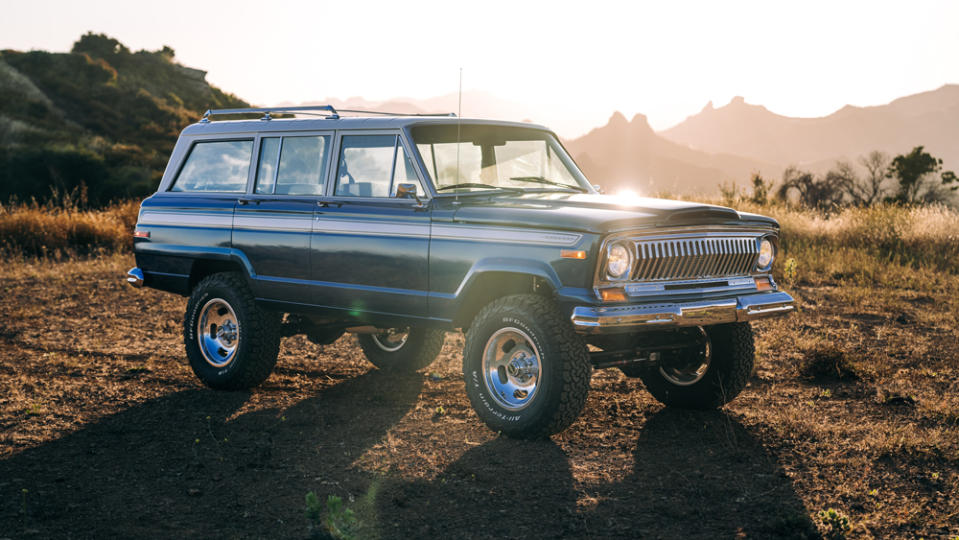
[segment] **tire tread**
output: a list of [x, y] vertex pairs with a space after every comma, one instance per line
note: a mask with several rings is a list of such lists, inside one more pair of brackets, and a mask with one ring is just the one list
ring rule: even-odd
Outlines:
[[[569, 323], [563, 319], [555, 305], [547, 298], [537, 295], [525, 294], [508, 296], [495, 300], [483, 308], [472, 321], [471, 328], [481, 327], [489, 320], [501, 316], [504, 311], [521, 311], [528, 317], [544, 326], [549, 340], [554, 344], [563, 383], [557, 406], [549, 415], [533, 427], [514, 432], [503, 430], [505, 434], [513, 438], [540, 439], [559, 432], [570, 426], [579, 416], [587, 400], [592, 369], [585, 341], [569, 327]], [[473, 347], [486, 345], [475, 340], [486, 338], [468, 330], [464, 350], [464, 375], [468, 389], [470, 384], [467, 378], [466, 355]]]
[[194, 372], [206, 385], [216, 389], [227, 390], [237, 390], [250, 388], [258, 385], [268, 378], [276, 365], [280, 343], [280, 316], [276, 313], [264, 310], [257, 306], [254, 296], [243, 277], [234, 271], [209, 275], [198, 283], [191, 297], [184, 322], [184, 345], [190, 350], [190, 314], [194, 308], [194, 299], [197, 295], [197, 291], [218, 287], [232, 290], [239, 298], [241, 311], [246, 317], [246, 329], [241, 337], [249, 343], [246, 356], [237, 367], [237, 372], [227, 381], [219, 381], [213, 380], [200, 371], [194, 368]]

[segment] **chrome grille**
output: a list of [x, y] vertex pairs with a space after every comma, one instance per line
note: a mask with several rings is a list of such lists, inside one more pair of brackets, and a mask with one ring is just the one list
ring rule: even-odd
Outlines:
[[634, 240], [635, 248], [636, 262], [632, 279], [639, 281], [688, 279], [732, 276], [749, 274], [753, 267], [758, 256], [758, 247], [755, 237], [706, 237], [656, 240]]

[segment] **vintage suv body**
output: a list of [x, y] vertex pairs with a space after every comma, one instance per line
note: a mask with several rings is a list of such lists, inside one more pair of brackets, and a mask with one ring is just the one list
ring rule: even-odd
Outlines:
[[[585, 403], [592, 368], [615, 367], [642, 379], [649, 392], [667, 405], [701, 408], [721, 407], [745, 387], [754, 359], [750, 320], [789, 313], [794, 299], [778, 289], [769, 272], [778, 243], [778, 223], [770, 218], [703, 204], [601, 195], [591, 186], [552, 132], [537, 125], [428, 116], [342, 117], [331, 107], [213, 111], [181, 133], [156, 194], [143, 201], [134, 235], [137, 267], [128, 272], [128, 282], [189, 296], [184, 322], [184, 343], [196, 376], [213, 388], [237, 390], [265, 381], [275, 364], [281, 336], [304, 333], [317, 344], [331, 343], [345, 332], [355, 332], [368, 359], [381, 370], [412, 370], [427, 366], [439, 353], [447, 330], [466, 331], [463, 365], [467, 394], [477, 414], [493, 429], [515, 437], [542, 437], [562, 430], [575, 420]], [[213, 114], [266, 113], [260, 120], [208, 121]], [[323, 114], [321, 118], [272, 118], [281, 112]]]

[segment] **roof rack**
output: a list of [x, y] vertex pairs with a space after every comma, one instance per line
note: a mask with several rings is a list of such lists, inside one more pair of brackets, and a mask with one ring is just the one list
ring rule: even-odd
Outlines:
[[304, 106], [261, 108], [208, 109], [199, 122], [208, 123], [213, 115], [227, 115], [261, 113], [265, 114], [260, 120], [268, 121], [272, 119], [272, 114], [285, 113], [315, 115], [322, 116], [326, 119], [340, 119], [340, 112], [351, 113], [393, 116], [456, 117], [455, 113], [399, 113], [363, 110], [345, 109], [335, 109], [332, 105]]

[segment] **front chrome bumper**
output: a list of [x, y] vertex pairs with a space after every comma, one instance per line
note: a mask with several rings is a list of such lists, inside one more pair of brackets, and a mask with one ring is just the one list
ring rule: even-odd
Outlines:
[[614, 333], [654, 327], [699, 326], [745, 321], [788, 314], [794, 310], [794, 300], [788, 293], [778, 291], [744, 295], [733, 298], [676, 303], [665, 303], [619, 306], [606, 306], [596, 307], [582, 306], [574, 308], [571, 318], [574, 328], [581, 333]]

